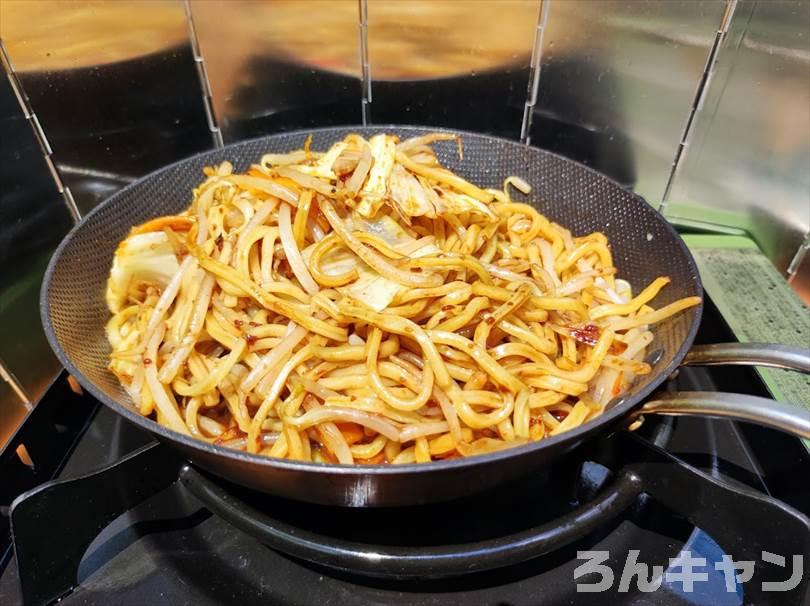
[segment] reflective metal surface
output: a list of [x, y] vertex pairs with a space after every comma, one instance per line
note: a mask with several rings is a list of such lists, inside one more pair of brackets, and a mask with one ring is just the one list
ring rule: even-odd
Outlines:
[[543, 42], [538, 96], [531, 132], [531, 143], [558, 151], [584, 162], [593, 163], [591, 156], [578, 156], [575, 141], [591, 137], [603, 147], [598, 154], [609, 156], [618, 148], [623, 151], [609, 172], [655, 205], [661, 200], [682, 131], [703, 72], [704, 66], [725, 8], [723, 0], [657, 0], [642, 2], [631, 0], [551, 0]]
[[[34, 403], [39, 398], [60, 368], [45, 339], [38, 316], [39, 288], [44, 270], [52, 251], [73, 223], [67, 207], [57, 189], [31, 125], [27, 120], [5, 74], [0, 74], [0, 185], [0, 336], [0, 358], [18, 382], [25, 397]], [[22, 414], [5, 382], [0, 379], [0, 424], [0, 434], [16, 423], [15, 418]]]
[[205, 62], [199, 42], [196, 25], [192, 12], [190, 0], [183, 0], [184, 13], [186, 17], [189, 39], [199, 79], [208, 128], [212, 135], [212, 140], [215, 147], [223, 147], [223, 141], [222, 134], [217, 121], [216, 115], [213, 108], [213, 101], [210, 80]]
[[406, 2], [395, 0], [369, 0], [368, 5], [368, 56], [370, 65], [372, 99], [370, 110], [373, 123], [429, 124], [495, 134], [515, 139], [519, 138], [530, 75], [530, 63], [541, 3], [537, 0], [480, 0], [472, 3], [453, 0], [418, 0]]
[[15, 391], [4, 375], [5, 370], [3, 366], [3, 362], [0, 359], [0, 451], [2, 451], [9, 438], [17, 428], [27, 414], [30, 404]]
[[3, 42], [22, 86], [43, 128], [56, 163], [65, 184], [71, 189], [80, 211], [85, 212], [127, 181], [175, 160], [211, 146], [201, 91], [188, 36], [186, 19], [182, 4], [166, 0], [123, 2], [104, 0], [72, 2], [4, 0], [0, 6]]
[[696, 415], [726, 418], [750, 422], [789, 433], [805, 439], [810, 439], [810, 413], [800, 405], [780, 402], [767, 398], [743, 394], [714, 392], [664, 392], [653, 395], [651, 400], [644, 403], [637, 414], [657, 414], [678, 416], [685, 415]]
[[810, 374], [810, 351], [806, 348], [768, 343], [727, 343], [723, 344], [698, 345], [693, 347], [682, 362], [684, 366], [743, 365], [750, 366], [763, 366], [800, 371], [804, 373]]
[[810, 235], [809, 233], [804, 242], [800, 247], [790, 265], [788, 269], [789, 278], [788, 279], [791, 285], [806, 305], [810, 306]]
[[199, 45], [209, 79], [215, 116], [225, 143], [282, 130], [361, 122], [361, 98], [358, 0], [190, 0], [190, 6]]
[[[810, 6], [805, 0], [476, 0], [131, 0], [80, 0], [76, 2], [1, 0], [0, 36], [43, 134], [41, 145], [55, 160], [57, 183], [63, 183], [81, 213], [140, 175], [212, 145], [276, 131], [339, 124], [421, 123], [482, 131], [526, 141], [593, 166], [641, 194], [657, 207], [667, 190], [666, 213], [670, 219], [701, 228], [747, 230], [782, 271], [794, 260], [791, 284], [810, 301], [810, 257], [796, 257], [796, 249], [810, 231]], [[0, 353], [33, 396], [57, 367], [42, 342], [31, 309], [44, 259], [71, 222], [27, 124], [11, 121], [8, 133], [4, 112], [1, 136], [6, 167], [24, 165], [39, 176], [3, 172], [4, 195], [0, 233], [0, 325], [27, 337], [0, 342]], [[718, 53], [713, 78], [700, 89], [717, 31], [729, 11], [734, 15]], [[677, 172], [672, 168], [683, 142]], [[23, 131], [25, 144], [12, 142]]]
[[668, 217], [717, 225], [738, 227], [748, 231], [780, 270], [785, 270], [810, 228], [810, 36], [810, 4], [803, 0], [763, 2], [739, 0], [727, 36], [719, 54], [715, 77], [696, 119], [680, 171], [676, 178], [666, 209]]

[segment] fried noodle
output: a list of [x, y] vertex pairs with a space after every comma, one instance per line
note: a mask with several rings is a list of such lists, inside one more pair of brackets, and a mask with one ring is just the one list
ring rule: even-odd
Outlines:
[[455, 138], [441, 133], [404, 141], [382, 133], [367, 140], [353, 133], [322, 154], [308, 149], [268, 154], [244, 174], [235, 174], [229, 162], [205, 169], [205, 179], [194, 191], [191, 206], [179, 215], [153, 219], [133, 229], [117, 250], [108, 284], [110, 367], [141, 413], [177, 432], [226, 447], [274, 457], [341, 464], [408, 463], [471, 456], [542, 439], [574, 428], [602, 414], [606, 404], [629, 389], [637, 376], [652, 372], [643, 357], [653, 337], [650, 326], [701, 302], [698, 297], [680, 299], [656, 310], [649, 305], [670, 280], [661, 276], [634, 295], [629, 284], [619, 278], [606, 237], [600, 233], [577, 236], [511, 196], [510, 187], [526, 195], [531, 186], [518, 176], [508, 176], [501, 190], [480, 188], [441, 166], [430, 144]]

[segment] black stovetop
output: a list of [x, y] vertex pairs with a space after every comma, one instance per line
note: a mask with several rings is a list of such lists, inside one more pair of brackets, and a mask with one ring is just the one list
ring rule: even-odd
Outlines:
[[[618, 604], [686, 604], [807, 603], [808, 595], [759, 592], [744, 583], [726, 587], [724, 574], [712, 566], [725, 552], [712, 537], [655, 500], [643, 497], [624, 513], [578, 541], [518, 565], [449, 579], [372, 579], [311, 564], [277, 553], [212, 513], [177, 482], [117, 518], [94, 539], [78, 566], [78, 585], [62, 601], [67, 604], [429, 604], [603, 604], [608, 600]], [[287, 515], [291, 519], [309, 518], [322, 534], [384, 544], [461, 543], [511, 533], [551, 519], [576, 502], [589, 499], [607, 480], [610, 471], [597, 463], [567, 460], [555, 473], [541, 473], [489, 494], [447, 505], [404, 512], [347, 512], [315, 507], [303, 510], [282, 502], [270, 503], [274, 515]], [[695, 418], [647, 421], [639, 432], [642, 440], [656, 443], [685, 463], [734, 485], [751, 487], [810, 516], [810, 459], [797, 439], [743, 423]], [[14, 469], [4, 489], [6, 495], [14, 482], [23, 487], [47, 480], [56, 468], [57, 478], [75, 478], [96, 470], [153, 441], [150, 437], [87, 397], [72, 394], [61, 376], [35, 411], [38, 428], [55, 427], [62, 439], [37, 435], [29, 419], [21, 432], [36, 467]], [[673, 571], [672, 561], [684, 548], [707, 559], [706, 578], [687, 591], [684, 583], [666, 576], [654, 593], [641, 593], [635, 580], [622, 592], [619, 581], [629, 552], [638, 550], [637, 561]], [[680, 389], [717, 389], [763, 394], [763, 388], [752, 370], [736, 369], [683, 369], [674, 381]], [[610, 590], [600, 593], [577, 593], [575, 578], [587, 560], [581, 551], [609, 551], [608, 565], [616, 576]], [[0, 578], [0, 605], [22, 603], [16, 559], [10, 555]], [[725, 325], [709, 304], [699, 338], [703, 343], [729, 339]], [[35, 539], [57, 552], [62, 541], [70, 541], [71, 527], [51, 528], [45, 515]], [[76, 429], [79, 436], [64, 462], [39, 456], [37, 452], [68, 451], [66, 436]], [[705, 502], [722, 519], [735, 502]], [[75, 421], [82, 413], [88, 417], [85, 427], [71, 428], [65, 419]], [[744, 543], [751, 530], [741, 527], [735, 532]], [[81, 503], [71, 515], [83, 516]]]

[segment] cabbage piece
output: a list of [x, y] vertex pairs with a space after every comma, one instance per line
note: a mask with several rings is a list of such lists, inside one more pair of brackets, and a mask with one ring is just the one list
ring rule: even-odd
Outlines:
[[351, 231], [363, 231], [376, 236], [383, 240], [387, 244], [402, 254], [408, 254], [413, 242], [418, 241], [413, 238], [390, 216], [382, 215], [371, 220], [366, 219], [356, 214], [346, 224]]
[[314, 165], [300, 164], [293, 166], [302, 173], [315, 177], [331, 180], [338, 178], [332, 169], [334, 163], [347, 146], [346, 142], [338, 142], [331, 147]]
[[112, 267], [107, 285], [106, 297], [107, 305], [114, 314], [124, 308], [131, 283], [147, 283], [163, 289], [180, 268], [173, 248], [166, 233], [162, 231], [131, 235], [119, 244], [114, 256]]
[[437, 215], [443, 215], [447, 214], [456, 215], [469, 212], [482, 215], [494, 221], [497, 220], [497, 216], [487, 204], [476, 199], [466, 194], [444, 189], [442, 195], [437, 197], [439, 201], [437, 207]]
[[373, 164], [366, 181], [359, 193], [360, 203], [357, 209], [361, 216], [368, 218], [374, 217], [387, 198], [389, 176], [394, 166], [396, 151], [396, 137], [380, 134], [369, 138], [369, 144], [373, 159]]
[[396, 163], [391, 172], [389, 182], [391, 203], [403, 219], [408, 221], [409, 217], [419, 216], [436, 217], [436, 209], [429, 199], [429, 193], [422, 185], [417, 178], [400, 165]]
[[[260, 165], [267, 170], [276, 167], [288, 166], [295, 169], [302, 173], [315, 177], [332, 180], [337, 178], [331, 167], [348, 145], [347, 142], [337, 142], [325, 153], [318, 153], [299, 150], [284, 154], [266, 154], [261, 157]], [[314, 159], [318, 160], [314, 164], [309, 162]]]
[[[333, 250], [323, 257], [320, 268], [326, 274], [335, 275], [345, 273], [354, 268], [358, 273], [358, 279], [348, 285], [337, 288], [338, 291], [359, 301], [375, 311], [379, 312], [387, 308], [398, 293], [407, 287], [382, 276], [364, 263], [348, 249], [342, 247]], [[411, 258], [416, 258], [440, 252], [432, 237], [415, 239], [406, 233], [391, 217], [382, 216], [370, 221], [356, 215], [349, 223], [349, 228], [355, 231], [364, 231], [379, 237], [398, 252]], [[314, 244], [301, 253], [308, 264]]]
[[409, 217], [424, 216], [431, 218], [447, 215], [457, 215], [469, 212], [487, 217], [491, 220], [497, 220], [496, 215], [488, 205], [466, 194], [445, 189], [438, 193], [425, 178], [414, 175], [398, 163], [392, 169], [389, 180], [390, 198], [391, 204], [404, 219], [409, 222]]

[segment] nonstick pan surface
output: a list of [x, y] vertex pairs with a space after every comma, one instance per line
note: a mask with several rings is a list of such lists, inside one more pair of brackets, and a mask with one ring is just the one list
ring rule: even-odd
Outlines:
[[[655, 339], [649, 350], [656, 353], [653, 372], [639, 378], [633, 388], [601, 416], [569, 432], [520, 447], [476, 457], [402, 466], [344, 466], [281, 460], [236, 451], [179, 435], [139, 414], [107, 366], [110, 349], [103, 329], [110, 315], [103, 296], [115, 248], [133, 226], [160, 215], [178, 212], [190, 204], [192, 191], [203, 179], [202, 168], [228, 159], [241, 172], [265, 153], [301, 148], [307, 135], [313, 135], [312, 149], [324, 149], [352, 131], [367, 136], [384, 131], [405, 138], [444, 129], [384, 126], [374, 127], [343, 127], [280, 134], [243, 142], [196, 155], [151, 174], [125, 188], [94, 209], [68, 235], [53, 255], [41, 291], [41, 316], [49, 341], [60, 360], [88, 391], [112, 409], [180, 451], [190, 461], [230, 481], [271, 494], [318, 503], [359, 506], [370, 505], [404, 505], [443, 500], [483, 490], [544, 465], [575, 448], [592, 435], [609, 430], [628, 415], [677, 368], [693, 341], [703, 306], [691, 308], [654, 326]], [[434, 145], [442, 164], [480, 186], [500, 188], [506, 176], [519, 175], [533, 186], [526, 200], [543, 214], [579, 235], [601, 230], [608, 238], [619, 275], [638, 291], [660, 275], [670, 276], [671, 282], [654, 301], [656, 308], [686, 296], [703, 296], [697, 267], [683, 241], [665, 219], [642, 199], [592, 169], [551, 153], [514, 142], [471, 133], [458, 132], [463, 142], [463, 160], [454, 141]]]

